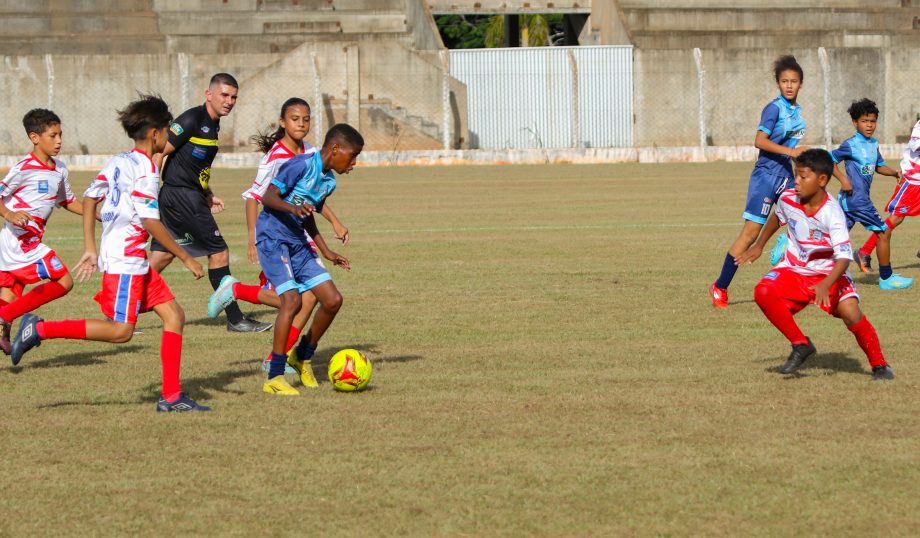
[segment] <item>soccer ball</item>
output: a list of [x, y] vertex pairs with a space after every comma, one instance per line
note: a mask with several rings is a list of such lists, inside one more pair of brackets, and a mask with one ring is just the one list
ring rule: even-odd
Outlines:
[[334, 388], [339, 391], [359, 391], [364, 389], [371, 379], [372, 369], [370, 361], [355, 349], [345, 349], [336, 353], [330, 360], [328, 371], [328, 377]]

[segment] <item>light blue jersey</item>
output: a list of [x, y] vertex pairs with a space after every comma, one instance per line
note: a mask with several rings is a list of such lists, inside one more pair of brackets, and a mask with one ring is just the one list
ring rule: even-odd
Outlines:
[[878, 142], [875, 138], [867, 138], [858, 131], [856, 134], [842, 143], [839, 148], [832, 151], [831, 155], [835, 164], [845, 160], [846, 173], [853, 187], [853, 196], [868, 199], [871, 185], [876, 168], [886, 165], [884, 159], [879, 151]]
[[[768, 104], [763, 110], [758, 130], [767, 134], [772, 142], [790, 148], [795, 148], [805, 134], [806, 125], [801, 112], [801, 106], [797, 104], [793, 105], [781, 95]], [[755, 168], [760, 168], [771, 174], [778, 174], [787, 173], [791, 176], [793, 172], [791, 158], [787, 156], [761, 150]]]
[[[320, 151], [315, 148], [311, 148], [289, 160], [280, 168], [277, 176], [270, 183], [278, 188], [282, 199], [293, 205], [309, 204], [313, 206], [317, 212], [321, 211], [326, 198], [332, 194], [336, 187], [336, 179], [331, 171], [323, 172], [323, 164]], [[308, 244], [308, 239], [304, 231], [303, 220], [290, 213], [276, 211], [265, 206], [258, 219], [256, 229], [256, 242], [259, 243], [262, 239], [285, 240], [301, 244]]]

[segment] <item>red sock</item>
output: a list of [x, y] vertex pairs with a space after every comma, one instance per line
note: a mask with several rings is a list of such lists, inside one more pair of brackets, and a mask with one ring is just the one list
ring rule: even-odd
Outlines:
[[854, 335], [859, 345], [865, 353], [872, 367], [886, 365], [887, 363], [882, 353], [877, 333], [873, 325], [868, 320], [864, 315], [861, 320], [848, 328]]
[[258, 298], [260, 287], [256, 285], [247, 285], [238, 282], [233, 285], [233, 294], [236, 299], [255, 304], [262, 304]]
[[759, 285], [755, 287], [755, 300], [765, 315], [774, 325], [793, 345], [802, 344], [807, 344], [808, 340], [802, 332], [794, 320], [792, 304], [788, 301], [779, 297], [773, 293], [769, 286]]
[[[290, 329], [286, 344], [285, 350], [288, 351], [295, 345], [302, 331], [293, 325]], [[271, 360], [272, 353], [270, 352], [266, 360], [269, 361]]]
[[[860, 253], [864, 255], [871, 255], [877, 244], [878, 240], [879, 234], [872, 233], [867, 240], [859, 250]], [[889, 218], [885, 220], [885, 224], [886, 224], [889, 230], [893, 230], [895, 226], [894, 226]]]
[[36, 324], [36, 329], [39, 335], [42, 340], [60, 338], [86, 340], [86, 320], [65, 320], [63, 321], [41, 321]]
[[20, 298], [0, 308], [0, 317], [6, 321], [10, 322], [16, 319], [26, 312], [30, 312], [47, 303], [67, 294], [68, 290], [63, 287], [58, 281], [49, 281], [33, 288], [27, 293]]
[[161, 344], [162, 380], [162, 396], [167, 402], [172, 402], [179, 398], [181, 392], [180, 381], [180, 367], [182, 343], [182, 335], [177, 333], [164, 330], [162, 335]]

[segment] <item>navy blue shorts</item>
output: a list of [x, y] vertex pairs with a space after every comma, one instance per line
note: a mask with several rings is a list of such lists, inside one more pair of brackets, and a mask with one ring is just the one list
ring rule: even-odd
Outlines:
[[787, 188], [791, 188], [795, 183], [790, 172], [784, 171], [778, 174], [772, 174], [755, 167], [751, 175], [743, 219], [761, 224], [765, 224], [770, 214], [771, 209], [778, 199], [781, 193]]
[[848, 229], [850, 229], [857, 223], [861, 224], [868, 230], [877, 233], [882, 233], [888, 230], [888, 226], [881, 217], [871, 200], [863, 199], [860, 197], [848, 196], [841, 192], [838, 196], [838, 201], [846, 216]]
[[309, 245], [271, 240], [261, 240], [256, 244], [261, 266], [267, 279], [272, 285], [278, 295], [295, 288], [300, 294], [310, 290], [324, 282], [332, 280], [330, 275]]

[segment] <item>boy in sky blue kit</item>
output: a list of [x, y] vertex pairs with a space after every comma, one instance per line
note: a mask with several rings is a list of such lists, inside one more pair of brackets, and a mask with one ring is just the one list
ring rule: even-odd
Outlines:
[[[900, 181], [900, 172], [887, 166], [878, 148], [878, 141], [872, 137], [876, 129], [879, 113], [877, 106], [873, 101], [865, 98], [851, 104], [848, 110], [857, 133], [842, 143], [838, 148], [831, 152], [835, 165], [834, 174], [840, 181], [842, 186], [838, 201], [846, 215], [848, 228], [852, 228], [857, 222], [876, 235], [878, 254], [880, 279], [879, 284], [881, 289], [886, 290], [908, 288], [912, 283], [912, 279], [893, 274], [890, 261], [891, 224], [887, 221], [883, 221], [870, 198], [870, 190], [874, 173], [894, 177]], [[861, 248], [857, 258], [861, 272], [869, 272], [871, 268], [871, 250], [864, 253]], [[845, 162], [846, 178], [840, 171], [836, 163]]]
[[[263, 272], [279, 296], [281, 302], [276, 319], [269, 373], [263, 391], [270, 394], [297, 395], [298, 391], [287, 383], [284, 376], [285, 365], [290, 362], [303, 378], [303, 368], [310, 368], [309, 360], [315, 351], [319, 340], [331, 324], [342, 304], [343, 299], [326, 270], [309, 244], [309, 236], [327, 260], [349, 271], [350, 265], [346, 258], [330, 250], [316, 227], [313, 213], [321, 211], [325, 201], [337, 187], [334, 173], [346, 174], [352, 170], [364, 144], [363, 138], [351, 125], [337, 124], [328, 131], [321, 149], [311, 148], [292, 158], [282, 166], [262, 197], [263, 209], [256, 222], [256, 245]], [[296, 348], [297, 358], [290, 361], [287, 352], [287, 339], [293, 319], [303, 305], [301, 295], [311, 291], [320, 304], [310, 328]]]
[[794, 178], [792, 160], [807, 148], [797, 146], [805, 133], [805, 124], [797, 98], [804, 79], [803, 70], [793, 56], [781, 56], [774, 64], [774, 77], [780, 94], [763, 108], [760, 121], [755, 136], [754, 146], [760, 150], [757, 162], [750, 176], [742, 230], [726, 254], [720, 274], [709, 289], [713, 307], [728, 308], [728, 288], [736, 272], [735, 258], [743, 254], [756, 241], [780, 194], [792, 185]]

